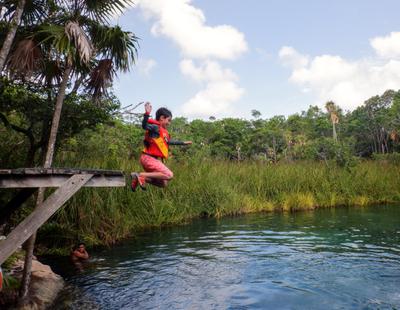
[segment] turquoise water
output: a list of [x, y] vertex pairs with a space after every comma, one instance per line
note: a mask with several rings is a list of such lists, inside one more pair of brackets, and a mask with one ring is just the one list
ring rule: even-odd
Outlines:
[[83, 271], [77, 271], [66, 261], [53, 262], [53, 268], [64, 276], [69, 285], [57, 302], [58, 308], [73, 309], [395, 309], [400, 307], [400, 208], [395, 206], [381, 206], [370, 208], [343, 208], [286, 214], [260, 214], [231, 218], [198, 220], [189, 225], [162, 229], [145, 233], [118, 246], [91, 253], [92, 260], [83, 266]]

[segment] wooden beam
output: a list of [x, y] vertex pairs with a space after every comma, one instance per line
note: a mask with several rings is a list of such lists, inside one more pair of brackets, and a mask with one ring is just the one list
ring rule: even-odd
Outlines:
[[78, 174], [83, 174], [87, 173], [97, 175], [95, 174], [114, 175], [123, 175], [123, 172], [119, 170], [114, 170], [94, 169], [72, 168], [50, 168], [37, 167], [33, 168], [28, 168], [6, 169], [0, 169], [0, 175], [7, 175], [14, 174], [18, 175], [33, 174], [67, 174], [71, 175]]
[[13, 253], [42, 225], [72, 196], [94, 175], [92, 174], [78, 174], [71, 177], [59, 188], [40, 205], [8, 235], [6, 239], [0, 242], [0, 265]]
[[[65, 183], [71, 176], [67, 174], [63, 175], [32, 174], [23, 174], [19, 175], [13, 174], [8, 175], [2, 174], [4, 175], [0, 175], [0, 188], [28, 188], [51, 187], [58, 187]], [[122, 187], [126, 185], [125, 181], [125, 177], [122, 175], [95, 175], [83, 186], [88, 187]]]

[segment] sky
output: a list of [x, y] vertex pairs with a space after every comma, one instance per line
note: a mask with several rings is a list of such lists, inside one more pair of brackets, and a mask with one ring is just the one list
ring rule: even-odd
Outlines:
[[211, 115], [217, 118], [232, 117], [250, 119], [252, 110], [259, 110], [263, 119], [279, 115], [287, 116], [306, 110], [311, 105], [319, 105], [322, 109], [327, 101], [332, 100], [344, 110], [353, 110], [371, 96], [382, 94], [387, 89], [400, 90], [400, 29], [398, 16], [400, 2], [393, 0], [353, 0], [349, 1], [305, 0], [135, 0], [135, 5], [115, 19], [115, 23], [140, 38], [137, 62], [129, 73], [120, 73], [114, 84], [114, 89], [123, 106], [149, 100], [155, 109], [162, 106], [169, 108], [175, 116], [183, 116], [189, 119], [208, 119]]

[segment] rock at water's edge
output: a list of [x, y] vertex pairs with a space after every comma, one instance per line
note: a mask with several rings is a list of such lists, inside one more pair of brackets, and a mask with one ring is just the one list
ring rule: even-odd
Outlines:
[[[44, 265], [35, 259], [32, 262], [32, 270], [31, 281], [29, 291], [29, 300], [28, 304], [22, 307], [16, 309], [23, 310], [28, 310], [45, 309], [51, 305], [56, 298], [58, 294], [65, 285], [64, 281], [61, 276], [54, 273], [48, 265]], [[24, 263], [22, 260], [18, 260], [15, 265], [14, 270], [17, 274], [13, 275], [21, 277]]]

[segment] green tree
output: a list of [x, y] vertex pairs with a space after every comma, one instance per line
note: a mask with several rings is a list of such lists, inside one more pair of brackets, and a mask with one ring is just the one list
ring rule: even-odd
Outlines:
[[255, 119], [259, 119], [261, 116], [261, 112], [257, 110], [253, 109], [252, 111], [251, 109], [251, 114]]
[[309, 139], [317, 139], [321, 137], [325, 137], [330, 136], [331, 128], [330, 122], [328, 121], [327, 116], [318, 106], [310, 106], [308, 110], [302, 112], [302, 116], [307, 124], [306, 134]]
[[391, 142], [391, 138], [390, 137], [393, 129], [395, 129], [395, 111], [393, 115], [391, 112], [396, 92], [389, 90], [380, 96], [374, 96], [365, 101], [364, 104], [356, 109], [347, 116], [346, 135], [355, 137], [355, 148], [358, 155], [363, 156], [369, 156], [373, 153], [380, 153], [384, 154], [390, 152]]
[[22, 14], [24, 9], [26, 0], [19, 0], [14, 6], [14, 1], [5, 1], [3, 5], [0, 8], [3, 9], [3, 7], [6, 11], [4, 14], [4, 18], [12, 14], [12, 18], [8, 22], [8, 32], [3, 42], [0, 52], [0, 72], [3, 70], [6, 60], [11, 48], [18, 27], [20, 23]]
[[[7, 157], [5, 152], [0, 158], [0, 166], [7, 167], [19, 167], [23, 166], [28, 167], [34, 166], [38, 161], [37, 156], [39, 150], [44, 148], [47, 144], [49, 124], [51, 120], [52, 112], [52, 105], [48, 103], [47, 92], [47, 88], [33, 83], [28, 83], [22, 84], [4, 78], [0, 80], [0, 122], [2, 122], [6, 131], [10, 134], [14, 131], [22, 135], [23, 142], [14, 139], [14, 145], [4, 149], [3, 151], [10, 150], [20, 145], [26, 149], [21, 148], [19, 152], [10, 152]], [[100, 106], [93, 105], [89, 95], [72, 93], [67, 95], [65, 101], [63, 109], [63, 116], [60, 121], [60, 129], [57, 136], [57, 145], [80, 132], [85, 128], [94, 128], [97, 124], [111, 121], [113, 115], [119, 107], [119, 102], [113, 97], [107, 98], [103, 98]], [[21, 160], [16, 160], [15, 155], [18, 155]]]
[[[135, 60], [137, 39], [132, 33], [122, 31], [119, 26], [109, 27], [105, 21], [117, 11], [122, 11], [131, 1], [81, 1], [67, 2], [63, 1], [57, 2], [57, 8], [49, 14], [45, 22], [36, 27], [25, 29], [26, 35], [21, 37], [10, 61], [9, 70], [14, 74], [26, 75], [27, 72], [32, 74], [32, 78], [44, 80], [49, 86], [55, 79], [61, 81], [57, 85], [55, 104], [43, 167], [50, 167], [52, 164], [63, 103], [70, 80], [74, 75], [75, 83], [73, 91], [79, 90], [80, 84], [89, 73], [90, 77], [87, 82], [87, 88], [96, 100], [104, 93], [118, 70], [126, 71]], [[35, 236], [29, 239], [21, 295], [21, 301], [25, 299], [30, 276], [31, 258], [34, 244]], [[37, 205], [41, 204], [43, 200], [43, 190], [38, 190]]]

